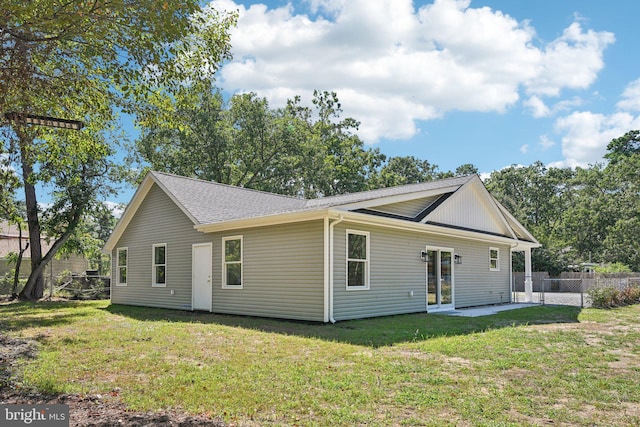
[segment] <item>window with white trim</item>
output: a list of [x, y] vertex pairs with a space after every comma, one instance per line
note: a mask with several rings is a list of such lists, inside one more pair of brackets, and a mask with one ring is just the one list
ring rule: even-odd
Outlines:
[[233, 236], [223, 238], [223, 267], [222, 288], [233, 288], [238, 289], [243, 287], [243, 241], [242, 236]]
[[500, 271], [499, 256], [499, 248], [494, 247], [490, 247], [489, 250], [489, 263], [490, 271]]
[[369, 232], [358, 231], [354, 230], [347, 230], [347, 243], [346, 247], [347, 263], [346, 267], [347, 272], [346, 285], [347, 290], [364, 290], [369, 289], [369, 254], [370, 250], [369, 246], [370, 236]]
[[124, 247], [125, 248], [117, 248], [116, 253], [116, 264], [117, 268], [116, 273], [116, 286], [127, 286], [128, 255], [128, 248]]
[[154, 244], [152, 247], [153, 256], [152, 263], [152, 286], [157, 287], [166, 287], [166, 271], [167, 251], [167, 247], [166, 242], [162, 244]]

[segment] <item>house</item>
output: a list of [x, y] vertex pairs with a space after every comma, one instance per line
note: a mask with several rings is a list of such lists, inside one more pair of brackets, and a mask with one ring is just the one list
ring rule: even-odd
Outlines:
[[157, 172], [149, 172], [136, 192], [105, 246], [104, 251], [112, 255], [112, 282], [111, 299], [112, 303], [327, 322], [358, 318], [416, 312], [432, 312], [456, 308], [509, 302], [511, 295], [511, 251], [525, 251], [527, 277], [531, 277], [531, 249], [541, 245], [487, 190], [478, 176], [474, 175], [310, 200], [305, 200]]
[[[21, 234], [17, 226], [4, 221], [0, 221], [0, 277], [4, 276], [15, 268], [15, 263], [9, 261], [8, 257], [11, 253], [18, 254], [21, 248], [25, 248], [28, 244], [29, 238], [28, 230], [23, 229]], [[78, 273], [86, 271], [88, 267], [88, 260], [80, 255], [71, 254], [62, 258], [55, 258], [50, 261], [45, 271], [45, 275], [48, 279], [52, 277], [57, 277], [61, 272], [68, 271]], [[27, 277], [31, 271], [31, 265], [30, 250], [28, 249], [24, 252], [20, 272], [20, 277]], [[44, 237], [41, 240], [41, 246], [43, 254], [46, 254], [53, 244]]]

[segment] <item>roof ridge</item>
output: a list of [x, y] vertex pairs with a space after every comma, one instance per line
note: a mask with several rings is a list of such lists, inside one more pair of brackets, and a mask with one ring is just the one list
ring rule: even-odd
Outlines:
[[198, 178], [189, 177], [160, 171], [150, 170], [149, 173], [157, 175], [163, 175], [175, 178], [200, 182], [202, 183], [215, 185], [224, 187], [236, 190], [237, 189], [271, 196], [275, 196], [292, 200], [304, 201], [305, 200], [297, 197], [286, 195], [260, 190], [243, 187], [229, 184], [221, 183], [215, 181]]

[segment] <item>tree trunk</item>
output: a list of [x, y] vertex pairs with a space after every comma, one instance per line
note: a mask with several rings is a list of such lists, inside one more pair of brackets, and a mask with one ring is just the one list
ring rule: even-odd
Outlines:
[[[81, 215], [83, 211], [83, 207], [77, 207], [67, 228], [60, 238], [55, 241], [49, 250], [35, 269], [31, 271], [31, 273], [23, 290], [20, 294], [20, 299], [39, 299], [43, 297], [44, 286], [40, 290], [40, 295], [34, 298], [30, 298], [22, 295], [34, 295], [37, 288], [36, 283], [38, 277], [42, 279], [43, 277], [44, 270], [47, 265], [72, 234], [80, 221]], [[25, 291], [28, 287], [32, 290], [30, 294], [26, 294]]]
[[19, 141], [23, 174], [23, 181], [25, 192], [26, 211], [30, 245], [31, 263], [31, 273], [27, 283], [19, 295], [20, 299], [36, 300], [42, 298], [44, 290], [44, 278], [42, 273], [42, 269], [38, 268], [42, 261], [42, 253], [37, 201], [35, 187], [31, 181], [31, 176], [33, 172], [33, 166], [32, 157], [27, 146], [30, 142], [24, 133], [16, 128], [16, 133], [18, 137]]
[[16, 263], [11, 296], [13, 298], [18, 298], [17, 290], [19, 282], [19, 278], [20, 270], [24, 252], [30, 247], [29, 241], [23, 249], [22, 244], [22, 226], [18, 222], [19, 238], [19, 251]]

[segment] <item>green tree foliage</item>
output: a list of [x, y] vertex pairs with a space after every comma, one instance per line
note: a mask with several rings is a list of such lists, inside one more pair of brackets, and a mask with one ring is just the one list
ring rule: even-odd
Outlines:
[[426, 160], [421, 160], [413, 156], [391, 157], [384, 165], [381, 169], [378, 178], [378, 187], [389, 187], [399, 185], [418, 183], [432, 180], [438, 178], [437, 166], [430, 163]]
[[527, 167], [513, 166], [493, 173], [486, 183], [487, 187], [542, 244], [543, 248], [534, 251], [532, 260], [535, 270], [548, 271], [554, 274], [566, 269], [568, 265], [589, 261], [600, 263], [623, 263], [636, 271], [640, 270], [640, 153], [638, 143], [639, 131], [631, 131], [621, 137], [613, 140], [608, 146], [609, 152], [604, 156], [610, 162], [573, 170], [561, 168], [547, 168], [540, 161]]
[[285, 108], [271, 109], [267, 100], [252, 93], [233, 96], [226, 104], [219, 92], [198, 94], [196, 104], [188, 105], [179, 99], [165, 100], [165, 105], [176, 113], [172, 124], [149, 117], [143, 122], [142, 135], [134, 144], [134, 160], [148, 165], [154, 169], [244, 187], [309, 198], [368, 189], [370, 179], [384, 159], [378, 150], [365, 149], [363, 143], [355, 133], [358, 123], [351, 119], [340, 119], [341, 108], [335, 93], [315, 91], [314, 96], [315, 110], [301, 106], [299, 97], [289, 101]]
[[[118, 169], [112, 160], [115, 142], [113, 130], [117, 111], [136, 112], [151, 99], [164, 92], [195, 90], [199, 84], [207, 85], [220, 60], [228, 57], [229, 47], [228, 27], [235, 22], [235, 16], [216, 13], [213, 9], [201, 10], [199, 2], [192, 0], [181, 2], [82, 0], [58, 1], [43, 0], [29, 1], [8, 0], [3, 2], [0, 25], [0, 111], [81, 120], [87, 125], [82, 131], [33, 127], [17, 117], [2, 115], [3, 149], [19, 173], [24, 191], [31, 252], [32, 272], [21, 294], [21, 298], [36, 299], [42, 296], [44, 283], [41, 273], [49, 260], [64, 246], [80, 222], [85, 211], [97, 197], [110, 191], [109, 185]], [[44, 212], [39, 208], [35, 184], [51, 190], [52, 206]], [[40, 244], [42, 228], [54, 242], [50, 251], [43, 255]]]

